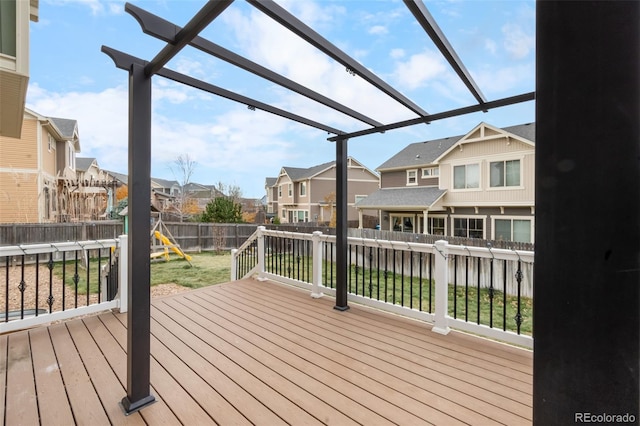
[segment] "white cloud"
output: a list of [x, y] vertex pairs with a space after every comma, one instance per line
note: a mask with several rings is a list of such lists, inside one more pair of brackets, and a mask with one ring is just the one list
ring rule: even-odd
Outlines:
[[484, 48], [493, 55], [494, 54], [496, 53], [497, 49], [497, 45], [495, 41], [491, 39], [485, 39]]
[[398, 59], [403, 57], [405, 56], [405, 52], [404, 49], [400, 48], [395, 48], [391, 50], [389, 56], [394, 59]]
[[44, 0], [44, 2], [56, 6], [63, 6], [75, 4], [87, 7], [91, 10], [92, 15], [99, 15], [107, 13], [110, 14], [120, 14], [124, 12], [124, 4], [125, 0], [106, 1], [96, 0]]
[[535, 78], [535, 68], [533, 64], [522, 64], [524, 65], [510, 66], [495, 70], [491, 69], [484, 69], [479, 72], [476, 78], [477, 83], [483, 90], [485, 94], [493, 93], [498, 94], [520, 87], [524, 84], [530, 83]]
[[388, 33], [388, 29], [386, 26], [380, 25], [375, 25], [370, 28], [369, 27], [368, 33], [374, 35], [384, 35]]
[[514, 24], [507, 24], [502, 27], [502, 32], [504, 36], [504, 47], [513, 59], [521, 59], [528, 55], [531, 50], [535, 47], [535, 36], [528, 34], [518, 25]]
[[441, 57], [435, 53], [430, 51], [426, 51], [422, 53], [411, 55], [406, 62], [397, 62], [394, 74], [399, 84], [410, 89], [415, 89], [426, 85], [428, 81], [438, 77], [444, 73], [446, 68]]

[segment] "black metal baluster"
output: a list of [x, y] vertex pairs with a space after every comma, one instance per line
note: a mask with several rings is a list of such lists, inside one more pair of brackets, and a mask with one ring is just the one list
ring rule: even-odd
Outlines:
[[98, 303], [101, 303], [101, 289], [102, 291], [101, 284], [101, 277], [102, 279], [100, 272], [101, 271], [102, 251], [101, 249], [98, 249], [98, 266], [97, 270], [98, 284]]
[[36, 254], [35, 257], [35, 311], [35, 316], [38, 316], [39, 300], [39, 254]]
[[9, 256], [6, 256], [5, 259], [5, 322], [8, 322], [9, 314], [9, 289], [10, 291], [9, 284], [9, 271], [10, 261]]
[[78, 250], [76, 250], [75, 253], [75, 272], [73, 277], [73, 281], [75, 285], [75, 294], [74, 298], [75, 302], [75, 308], [79, 307], [78, 306], [78, 285], [79, 281], [78, 268]]
[[507, 319], [507, 263], [507, 259], [503, 260], [503, 331], [506, 331]]
[[419, 252], [419, 311], [422, 311], [423, 307], [423, 260], [424, 254], [423, 252]]
[[429, 313], [433, 313], [432, 306], [432, 296], [433, 278], [432, 274], [433, 270], [433, 264], [432, 266], [434, 253], [429, 253], [429, 293], [428, 298], [429, 306], [428, 304], [429, 309]]
[[368, 267], [369, 273], [369, 298], [372, 298], [372, 282], [373, 262], [373, 249], [370, 245], [369, 248], [369, 269]]
[[458, 256], [454, 254], [453, 258], [454, 262], [454, 275], [453, 302], [453, 315], [454, 319], [457, 319], [457, 262]]
[[469, 274], [469, 256], [466, 256], [465, 259], [465, 321], [468, 321], [468, 296]]
[[384, 288], [385, 286], [384, 293], [385, 296], [383, 301], [388, 302], [388, 295], [387, 297], [388, 290], [387, 292], [388, 286], [388, 249], [386, 248], [384, 250], [385, 256], [385, 260], [384, 281]]
[[490, 310], [489, 315], [490, 313], [489, 320], [489, 327], [492, 328], [493, 326], [493, 306], [494, 290], [494, 286], [493, 284], [494, 278], [493, 274], [494, 270], [494, 262], [492, 257], [490, 260], [490, 277], [489, 296]]
[[413, 266], [414, 254], [411, 250], [410, 253], [410, 292], [409, 297], [410, 295], [410, 300], [409, 304], [410, 309], [413, 309]]
[[377, 291], [377, 295], [376, 300], [380, 300], [380, 248], [381, 247], [377, 246], [376, 251], [376, 271], [377, 271], [376, 275]]
[[521, 285], [523, 274], [521, 268], [521, 261], [519, 258], [518, 263], [518, 267], [515, 275], [517, 283], [517, 312], [515, 318], [517, 329], [517, 334], [520, 334], [521, 330], [522, 319], [521, 310]]
[[21, 255], [21, 280], [18, 286], [18, 288], [21, 293], [21, 309], [20, 307], [21, 315], [20, 319], [24, 319], [24, 294], [26, 287], [26, 283], [24, 278], [25, 272], [25, 255]]
[[481, 258], [479, 257], [476, 259], [478, 260], [477, 275], [477, 307], [476, 305], [477, 313], [477, 324], [480, 324], [481, 314], [481, 281]]
[[62, 252], [62, 263], [63, 267], [62, 274], [62, 311], [64, 311], [66, 306], [66, 252]]
[[349, 276], [347, 280], [347, 281], [349, 285], [349, 293], [351, 293], [351, 276], [353, 275], [351, 261], [351, 250], [353, 250], [353, 247], [352, 249], [351, 244], [347, 244], [347, 245], [349, 252], [348, 256], [349, 256], [348, 264], [349, 266]]
[[84, 253], [86, 253], [86, 283], [87, 287], [86, 298], [86, 305], [84, 306], [89, 306], [90, 302], [90, 250], [88, 250]]
[[405, 273], [404, 269], [405, 265], [404, 256], [404, 250], [400, 250], [401, 256], [401, 306], [405, 307], [404, 306], [404, 292], [405, 288], [404, 287]]
[[331, 271], [330, 278], [330, 288], [334, 288], [334, 283], [333, 278], [334, 276], [333, 271], [334, 261], [333, 263], [334, 253], [334, 243], [330, 243], [331, 254], [330, 257], [330, 273]]
[[396, 253], [395, 249], [392, 249], [393, 259], [393, 272], [392, 293], [392, 302], [395, 306], [396, 300]]
[[310, 254], [311, 248], [311, 242], [306, 240], [305, 244], [306, 264], [306, 280], [309, 284], [311, 282], [310, 275], [311, 270], [312, 268], [309, 263], [311, 258], [311, 252]]

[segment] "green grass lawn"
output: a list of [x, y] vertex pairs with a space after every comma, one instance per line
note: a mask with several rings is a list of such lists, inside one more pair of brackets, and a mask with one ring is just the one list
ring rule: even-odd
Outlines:
[[[380, 270], [364, 268], [360, 266], [351, 265], [347, 279], [348, 292], [378, 300], [432, 313], [435, 305], [435, 283], [423, 276], [422, 280], [416, 276], [412, 277], [389, 271]], [[479, 323], [499, 329], [505, 328], [516, 333], [517, 296], [506, 295], [506, 316], [504, 312], [505, 299], [503, 292], [494, 289], [492, 302], [489, 289], [481, 287], [479, 304], [477, 289], [470, 286], [466, 296], [464, 285], [457, 287], [454, 314], [454, 286], [449, 284], [448, 295], [449, 316], [478, 324], [478, 309], [480, 313]], [[285, 254], [275, 260], [282, 275], [297, 278], [299, 265], [304, 268], [311, 265], [304, 256], [299, 259]], [[520, 332], [529, 336], [532, 332], [532, 322], [533, 302], [531, 298], [521, 297], [520, 306], [521, 323]], [[335, 286], [336, 278], [336, 266], [325, 260], [323, 267], [322, 283], [327, 286]], [[299, 271], [300, 279], [307, 281], [306, 276], [312, 277], [311, 271]], [[267, 260], [266, 267], [269, 272], [276, 273], [276, 268]], [[506, 320], [506, 327], [503, 326], [503, 315]]]
[[[170, 256], [171, 261], [157, 260], [151, 262], [151, 286], [172, 283], [191, 288], [198, 288], [230, 281], [230, 252], [219, 254], [208, 252], [197, 254], [192, 254], [191, 265], [185, 260], [174, 255]], [[65, 284], [71, 291], [75, 291], [76, 285], [76, 270], [75, 261], [67, 261], [65, 265], [61, 262], [56, 263], [53, 271], [56, 276], [62, 278], [64, 269]], [[90, 293], [97, 293], [99, 276], [98, 258], [90, 259], [89, 268]], [[87, 295], [87, 270], [78, 261], [77, 280], [78, 294]], [[109, 261], [103, 257], [101, 265], [105, 265]]]

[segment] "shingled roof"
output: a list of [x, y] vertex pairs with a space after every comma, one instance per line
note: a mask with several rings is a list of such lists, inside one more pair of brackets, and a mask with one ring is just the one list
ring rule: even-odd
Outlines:
[[445, 194], [446, 190], [440, 189], [436, 187], [411, 187], [407, 188], [389, 188], [381, 189], [373, 193], [356, 203], [355, 207], [361, 209], [384, 209], [388, 210], [399, 209], [410, 209], [421, 210], [432, 205], [436, 202]]

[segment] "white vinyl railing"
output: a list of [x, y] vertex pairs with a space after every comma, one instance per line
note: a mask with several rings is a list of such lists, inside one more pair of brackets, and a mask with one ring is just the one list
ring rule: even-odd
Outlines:
[[[447, 334], [452, 328], [531, 348], [534, 341], [530, 331], [521, 332], [520, 324], [526, 321], [531, 325], [534, 252], [450, 245], [444, 240], [429, 244], [357, 238], [348, 237], [349, 273], [349, 301], [358, 303], [432, 323], [434, 332]], [[232, 251], [231, 280], [254, 276], [261, 280], [269, 279], [308, 289], [312, 297], [335, 296], [333, 265], [337, 255], [335, 251], [335, 236], [322, 234], [319, 230], [311, 234], [277, 231], [259, 227], [255, 234], [238, 249]], [[489, 318], [480, 318], [481, 305], [484, 317], [489, 309]], [[470, 310], [472, 304], [477, 311]]]
[[[112, 309], [117, 309], [124, 313], [127, 308], [127, 236], [123, 235], [116, 239], [9, 246], [0, 246], [0, 294], [4, 296], [0, 301], [0, 317], [0, 333], [4, 333]], [[43, 277], [37, 272], [29, 279], [25, 280], [25, 269], [38, 269], [43, 266], [49, 266], [50, 271], [66, 254], [80, 252], [87, 263], [90, 250], [106, 250], [112, 252], [112, 259], [117, 256], [119, 267], [117, 272], [118, 292], [112, 300], [106, 300], [107, 282], [107, 274], [112, 265], [106, 262], [99, 272], [101, 281], [99, 303], [87, 303], [83, 306], [64, 307], [58, 310], [52, 310], [54, 297], [52, 276]], [[32, 300], [25, 301], [22, 295], [28, 291], [35, 298], [36, 293], [43, 293], [46, 297], [37, 304]], [[22, 299], [21, 306], [16, 310], [10, 303], [10, 299], [18, 294]], [[21, 283], [17, 286], [11, 284], [15, 275], [19, 276]], [[65, 288], [64, 291], [70, 293], [77, 300], [79, 296], [70, 289]], [[39, 309], [46, 304], [48, 298], [51, 303], [47, 309]], [[6, 321], [10, 316], [14, 318], [16, 313], [23, 317]], [[35, 257], [45, 259], [40, 263], [34, 262]], [[67, 283], [60, 283], [56, 286], [67, 286]], [[82, 298], [90, 298], [82, 294]], [[57, 294], [63, 290], [57, 289]], [[72, 261], [71, 257], [65, 260]]]

